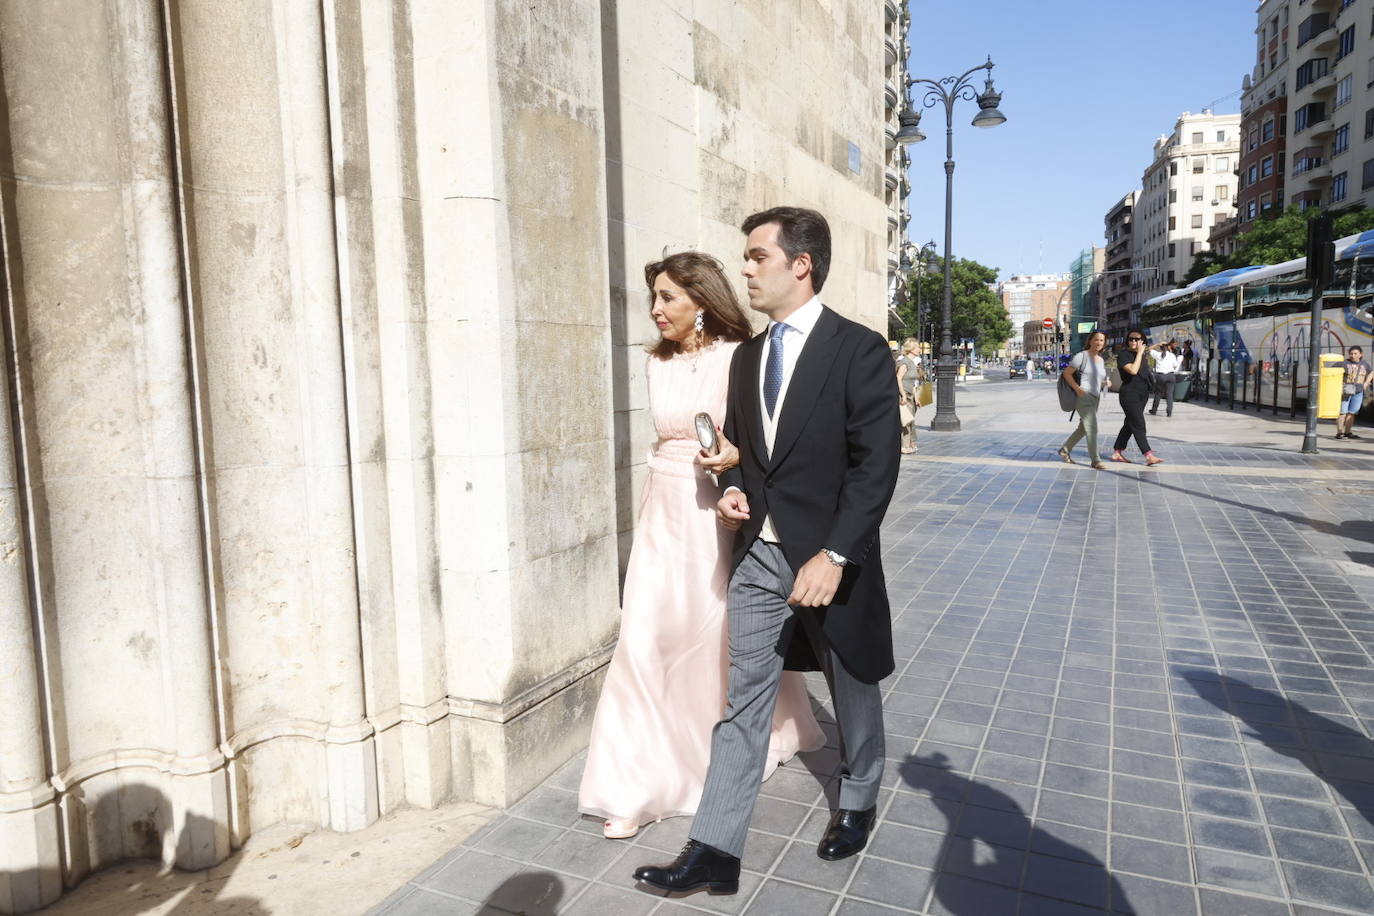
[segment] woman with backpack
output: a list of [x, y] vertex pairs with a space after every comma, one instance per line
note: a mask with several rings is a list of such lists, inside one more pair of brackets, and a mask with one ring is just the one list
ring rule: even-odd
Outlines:
[[1106, 345], [1106, 334], [1099, 330], [1091, 333], [1087, 339], [1085, 349], [1076, 354], [1060, 376], [1076, 393], [1075, 409], [1079, 416], [1079, 424], [1057, 452], [1061, 460], [1074, 465], [1071, 452], [1080, 440], [1087, 437], [1087, 449], [1092, 468], [1101, 470], [1106, 467], [1099, 457], [1097, 414], [1101, 396], [1109, 385], [1105, 362], [1101, 355]]

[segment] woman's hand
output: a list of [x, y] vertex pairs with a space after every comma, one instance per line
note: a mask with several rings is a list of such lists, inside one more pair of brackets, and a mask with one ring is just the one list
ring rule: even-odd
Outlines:
[[699, 462], [702, 467], [718, 475], [723, 472], [737, 466], [739, 462], [739, 452], [736, 446], [727, 439], [718, 429], [717, 436], [720, 449], [716, 455], [709, 455], [703, 448], [699, 453]]

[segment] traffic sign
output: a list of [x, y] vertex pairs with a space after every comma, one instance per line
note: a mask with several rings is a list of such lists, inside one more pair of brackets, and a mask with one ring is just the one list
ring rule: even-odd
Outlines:
[[1042, 320], [1042, 324], [1044, 328], [1049, 329], [1054, 327], [1055, 323], [1054, 319], [1050, 317], [1047, 317]]

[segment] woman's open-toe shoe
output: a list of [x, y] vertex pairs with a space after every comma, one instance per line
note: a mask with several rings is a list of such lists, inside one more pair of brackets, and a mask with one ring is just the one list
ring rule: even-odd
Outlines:
[[1072, 464], [1076, 463], [1072, 458], [1069, 452], [1065, 449], [1061, 447], [1057, 452], [1058, 457], [1065, 463]]
[[1152, 453], [1145, 456], [1145, 462], [1147, 466], [1152, 466], [1164, 463], [1164, 459], [1160, 458]]
[[1124, 456], [1121, 452], [1117, 451], [1110, 456], [1110, 460], [1114, 462], [1125, 463], [1132, 463], [1129, 459]]
[[628, 839], [634, 837], [640, 828], [637, 821], [633, 819], [610, 818], [605, 821], [603, 828], [603, 835], [608, 839]]

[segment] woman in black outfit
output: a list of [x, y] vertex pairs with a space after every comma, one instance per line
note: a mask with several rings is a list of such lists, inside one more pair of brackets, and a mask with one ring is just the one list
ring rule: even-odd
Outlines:
[[1131, 463], [1122, 453], [1132, 435], [1145, 458], [1145, 464], [1152, 466], [1164, 462], [1151, 449], [1147, 438], [1144, 414], [1146, 404], [1153, 386], [1152, 370], [1145, 360], [1146, 353], [1162, 344], [1154, 344], [1147, 346], [1142, 332], [1132, 330], [1127, 335], [1127, 349], [1118, 353], [1118, 364], [1121, 380], [1119, 401], [1125, 417], [1123, 424], [1116, 438], [1111, 460], [1116, 462]]

